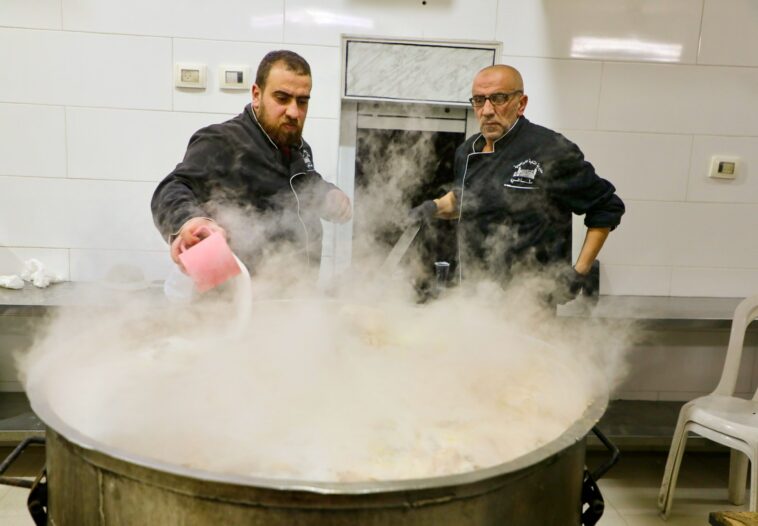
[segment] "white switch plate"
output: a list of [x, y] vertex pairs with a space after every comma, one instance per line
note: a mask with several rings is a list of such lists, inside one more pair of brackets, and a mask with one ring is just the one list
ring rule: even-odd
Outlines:
[[219, 69], [219, 85], [220, 89], [235, 90], [248, 90], [252, 84], [250, 82], [251, 70], [249, 66], [237, 65], [222, 65]]
[[709, 178], [728, 179], [735, 179], [738, 174], [739, 158], [723, 156], [712, 156], [709, 174]]
[[176, 63], [174, 67], [174, 72], [175, 86], [183, 88], [206, 89], [206, 68], [205, 64], [186, 63]]

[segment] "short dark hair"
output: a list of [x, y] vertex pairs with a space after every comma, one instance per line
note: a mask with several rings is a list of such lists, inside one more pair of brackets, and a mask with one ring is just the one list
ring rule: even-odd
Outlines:
[[274, 65], [281, 62], [287, 70], [292, 71], [297, 74], [311, 76], [311, 71], [308, 62], [301, 56], [294, 52], [287, 50], [277, 50], [267, 53], [261, 61], [257, 70], [255, 83], [260, 87], [261, 91], [264, 87], [271, 69]]

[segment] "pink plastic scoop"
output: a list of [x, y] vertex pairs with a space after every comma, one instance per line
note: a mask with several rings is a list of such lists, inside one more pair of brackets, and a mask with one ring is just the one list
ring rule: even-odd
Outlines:
[[202, 228], [197, 233], [205, 232], [207, 236], [195, 245], [189, 248], [182, 247], [179, 258], [187, 273], [193, 280], [198, 292], [205, 292], [223, 283], [241, 272], [240, 268], [232, 251], [228, 245], [222, 233], [218, 232], [212, 232], [206, 228]]

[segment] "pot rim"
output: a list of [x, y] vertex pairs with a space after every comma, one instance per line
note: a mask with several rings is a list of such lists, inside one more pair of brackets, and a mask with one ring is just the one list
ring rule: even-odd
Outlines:
[[326, 495], [354, 495], [430, 489], [471, 484], [521, 470], [539, 463], [582, 440], [603, 415], [608, 405], [608, 396], [596, 396], [580, 417], [560, 435], [551, 441], [526, 454], [506, 462], [486, 468], [455, 474], [433, 477], [378, 481], [341, 482], [312, 481], [296, 479], [259, 477], [211, 471], [183, 466], [132, 453], [119, 448], [109, 446], [87, 436], [65, 423], [52, 409], [46, 399], [42, 400], [35, 389], [30, 389], [27, 393], [34, 412], [44, 423], [76, 446], [145, 468], [202, 481], [256, 487], [284, 491], [302, 491]]

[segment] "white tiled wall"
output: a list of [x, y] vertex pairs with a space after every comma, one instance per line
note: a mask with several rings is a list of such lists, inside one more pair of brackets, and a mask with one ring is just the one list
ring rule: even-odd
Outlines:
[[[728, 329], [720, 330], [673, 330], [650, 331], [645, 342], [630, 349], [628, 357], [629, 367], [628, 375], [617, 388], [614, 396], [623, 399], [658, 400], [673, 400], [684, 401], [709, 393], [716, 387], [722, 371], [728, 338]], [[756, 360], [757, 341], [754, 333], [749, 333], [746, 339], [735, 392], [741, 395], [751, 397], [758, 386], [758, 364]]]
[[[220, 64], [249, 64], [253, 70], [266, 51], [286, 46], [311, 61], [315, 85], [305, 137], [312, 142], [317, 164], [328, 179], [336, 179], [339, 126], [340, 33], [435, 39], [500, 40], [505, 61], [522, 70], [530, 100], [526, 115], [534, 121], [558, 129], [580, 145], [601, 174], [613, 181], [629, 207], [627, 215], [601, 255], [604, 293], [626, 294], [741, 296], [757, 291], [758, 239], [752, 232], [758, 210], [758, 185], [755, 181], [758, 144], [758, 10], [752, 0], [630, 0], [607, 2], [600, 0], [434, 0], [406, 2], [354, 2], [346, 0], [233, 0], [217, 5], [196, 1], [38, 0], [32, 3], [5, 2], [0, 18], [0, 245], [43, 255], [48, 249], [65, 251], [63, 273], [81, 280], [92, 276], [89, 270], [128, 250], [147, 255], [164, 248], [152, 226], [147, 201], [155, 184], [179, 162], [190, 134], [199, 127], [236, 115], [250, 98], [247, 92], [219, 91], [216, 77]], [[208, 88], [203, 91], [174, 89], [171, 75], [174, 62], [200, 62], [208, 66]], [[711, 155], [739, 156], [739, 175], [734, 182], [706, 178]], [[149, 257], [137, 257], [149, 275], [158, 275], [166, 268]], [[581, 243], [582, 227], [578, 218], [575, 245]]]
[[69, 178], [88, 179], [102, 179], [128, 181], [151, 181], [157, 183], [182, 159], [190, 136], [195, 130], [213, 123], [221, 122], [229, 118], [228, 114], [175, 112], [159, 112], [138, 110], [68, 107], [65, 114], [67, 146], [67, 173]]
[[[687, 195], [692, 137], [687, 135], [657, 134], [591, 130], [561, 129], [560, 131], [580, 146], [586, 157], [594, 166], [598, 174], [613, 180], [618, 192], [626, 200], [665, 201], [671, 202], [684, 201]], [[698, 175], [702, 177], [702, 170]]]
[[168, 38], [142, 37], [61, 31], [4, 28], [0, 26], [0, 62], [2, 69], [0, 88], [0, 101], [10, 103], [165, 110], [171, 110], [172, 54], [172, 40]]
[[702, 8], [702, 0], [632, 0], [613, 2], [601, 0], [543, 0], [536, 2], [529, 0], [500, 0], [496, 38], [504, 43], [504, 51], [506, 55], [616, 60], [696, 63]]
[[748, 66], [754, 67], [758, 66], [758, 32], [756, 32], [756, 3], [752, 0], [704, 0], [704, 6], [702, 30], [702, 38], [698, 63], [702, 64]]
[[327, 46], [338, 46], [341, 33], [359, 35], [445, 39], [494, 40], [496, 31], [496, 14], [499, 6], [497, 0], [433, 0], [419, 1], [357, 2], [350, 0], [287, 0], [284, 12], [285, 19], [284, 38], [286, 43], [317, 44]]
[[597, 61], [585, 60], [550, 59], [514, 56], [505, 56], [503, 61], [512, 65], [521, 71], [525, 85], [525, 91], [529, 97], [526, 115], [531, 121], [553, 128], [565, 128], [595, 130], [598, 117], [598, 97], [601, 91], [601, 85], [603, 64]]
[[242, 41], [275, 43], [282, 42], [283, 30], [283, 0], [250, 1], [246, 0], [228, 0], [216, 3], [180, 0], [165, 0], [158, 2], [147, 0], [134, 0], [127, 2], [116, 0], [60, 0], [63, 29], [73, 31], [169, 37], [182, 37], [204, 40]]
[[24, 28], [57, 29], [61, 29], [61, 11], [60, 0], [36, 0], [32, 2], [4, 2], [2, 11], [0, 24], [4, 26]]
[[[309, 105], [308, 117], [338, 119], [339, 115], [340, 56], [338, 47], [289, 45], [286, 47], [300, 54], [311, 64], [313, 80], [312, 101]], [[282, 47], [283, 44], [235, 42], [207, 41], [184, 39], [174, 39], [173, 47], [175, 60], [179, 62], [199, 62], [207, 65], [209, 72], [217, 72], [219, 67], [224, 64], [251, 64], [253, 70], [268, 51]], [[218, 89], [217, 75], [208, 74], [208, 89], [203, 92], [195, 90], [177, 90], [174, 96], [174, 111], [239, 113], [250, 97], [247, 91], [223, 92]]]
[[145, 281], [159, 280], [164, 278], [169, 271], [172, 263], [166, 256], [162, 246], [160, 250], [108, 250], [70, 249], [71, 280], [78, 281], [84, 281], [101, 280], [105, 282], [109, 281], [109, 271], [116, 265], [126, 265], [139, 267], [145, 269], [144, 275]]
[[138, 250], [143, 249], [161, 249], [163, 241], [152, 225], [152, 219], [149, 212], [149, 203], [155, 184], [150, 182], [113, 181], [53, 178], [0, 176], [0, 234], [9, 246], [22, 246], [61, 248], [93, 248]]
[[[75, 281], [100, 279], [107, 266], [124, 261], [140, 266], [151, 279], [166, 274], [165, 246], [152, 225], [148, 202], [156, 183], [180, 160], [190, 134], [199, 127], [236, 115], [250, 98], [246, 92], [220, 92], [215, 79], [220, 64], [249, 64], [253, 70], [266, 51], [287, 46], [311, 61], [314, 77], [313, 100], [305, 135], [314, 148], [316, 164], [328, 179], [336, 180], [339, 140], [339, 45], [340, 33], [432, 39], [500, 40], [503, 44], [503, 61], [522, 69], [530, 99], [526, 115], [535, 122], [558, 129], [580, 145], [601, 174], [614, 182], [629, 208], [620, 228], [612, 234], [602, 254], [602, 292], [611, 294], [744, 296], [758, 291], [758, 182], [758, 25], [758, 9], [754, 0], [540, 0], [425, 0], [377, 2], [342, 0], [232, 0], [220, 3], [198, 1], [37, 0], [3, 2], [0, 12], [0, 244], [21, 258], [36, 257]], [[204, 91], [175, 89], [171, 80], [174, 62], [201, 62], [208, 65], [208, 88]], [[739, 156], [739, 176], [732, 182], [706, 178], [711, 155]], [[581, 218], [576, 218], [575, 249], [582, 239]], [[626, 392], [646, 393], [646, 386], [626, 386]], [[682, 383], [671, 391], [692, 389]]]
[[[748, 137], [738, 137], [701, 135], [694, 137], [689, 177], [686, 187], [687, 191], [687, 200], [695, 202], [751, 203], [758, 203], [758, 136]], [[722, 155], [732, 156], [740, 159], [737, 169], [739, 175], [734, 181], [710, 178], [705, 177], [710, 166], [710, 159], [715, 151]]]
[[603, 69], [602, 89], [600, 95], [598, 125], [601, 129], [658, 133], [669, 133], [753, 136], [758, 135], [758, 68], [682, 65], [605, 63]]
[[61, 178], [66, 176], [66, 146], [65, 109], [60, 106], [16, 104], [0, 103], [0, 174], [15, 176], [31, 176]]

